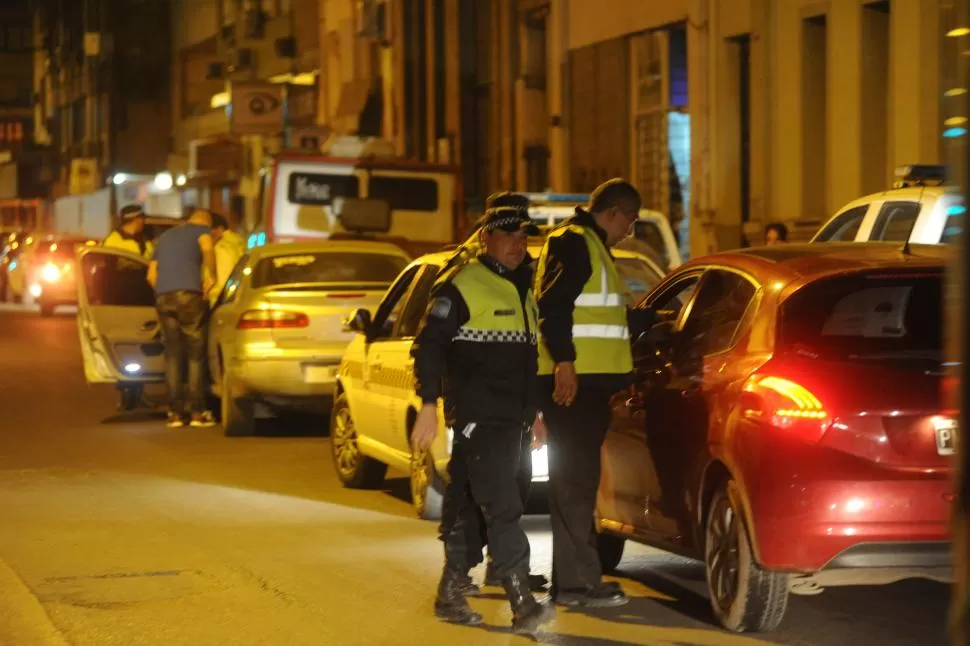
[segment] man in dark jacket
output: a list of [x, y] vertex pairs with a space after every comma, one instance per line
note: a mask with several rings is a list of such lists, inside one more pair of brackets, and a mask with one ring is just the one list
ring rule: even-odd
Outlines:
[[610, 396], [630, 385], [632, 376], [631, 327], [635, 335], [653, 323], [652, 311], [628, 309], [629, 296], [609, 250], [630, 234], [639, 214], [641, 199], [636, 189], [625, 180], [615, 179], [602, 184], [591, 194], [588, 210], [577, 207], [576, 214], [548, 235], [537, 266], [536, 285], [540, 333], [539, 374], [545, 396], [541, 407], [549, 428], [550, 510], [553, 539], [553, 595], [557, 603], [572, 606], [603, 607], [624, 605], [628, 600], [619, 586], [602, 582], [594, 526], [594, 511], [600, 475], [600, 451], [611, 419]]
[[[471, 507], [469, 518], [464, 522], [468, 552], [467, 564], [469, 570], [482, 563], [482, 551], [487, 545], [487, 534], [484, 520], [476, 507]], [[477, 256], [481, 253], [480, 230], [487, 217], [483, 217], [467, 240], [460, 246], [446, 263], [439, 275], [439, 281], [451, 275]], [[533, 445], [531, 432], [524, 432], [522, 438], [522, 450], [517, 481], [524, 509], [527, 505], [532, 483], [532, 451]], [[527, 196], [506, 191], [492, 193], [486, 200], [486, 212], [499, 208], [519, 209], [524, 217], [528, 217], [530, 201]], [[483, 585], [492, 586], [502, 585], [495, 573], [493, 559], [489, 556]], [[542, 575], [529, 573], [530, 585], [534, 591], [543, 591], [549, 581]], [[476, 595], [480, 593], [480, 589], [473, 581], [470, 575], [465, 575], [462, 588], [465, 595]], [[533, 260], [527, 253], [522, 265], [522, 272], [533, 270]], [[530, 277], [527, 284], [532, 284], [534, 278]], [[454, 522], [445, 517], [444, 523]]]
[[530, 549], [528, 539], [519, 522], [524, 508], [516, 480], [522, 453], [522, 434], [531, 426], [538, 443], [544, 441], [545, 431], [536, 402], [536, 310], [530, 283], [531, 273], [525, 265], [527, 236], [535, 230], [527, 214], [517, 208], [501, 207], [488, 210], [479, 233], [483, 252], [437, 284], [425, 322], [412, 350], [418, 394], [424, 404], [415, 422], [411, 445], [417, 450], [427, 450], [438, 431], [437, 399], [444, 395], [446, 422], [455, 430], [449, 466], [449, 481], [445, 494], [441, 537], [445, 545], [445, 565], [435, 604], [435, 615], [446, 621], [463, 624], [479, 624], [483, 618], [470, 608], [462, 591], [469, 566], [468, 523], [474, 521], [474, 506], [481, 508], [496, 576], [501, 579], [512, 606], [514, 631], [531, 635], [552, 615], [552, 607], [536, 601], [528, 582]]

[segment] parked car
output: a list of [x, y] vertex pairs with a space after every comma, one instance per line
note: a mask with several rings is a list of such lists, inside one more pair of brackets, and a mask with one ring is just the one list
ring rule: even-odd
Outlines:
[[213, 392], [221, 397], [221, 421], [227, 435], [253, 435], [258, 404], [272, 408], [304, 408], [319, 410], [333, 393], [338, 365], [353, 334], [343, 330], [343, 321], [357, 308], [375, 309], [388, 287], [411, 260], [399, 247], [387, 242], [322, 241], [299, 243], [273, 243], [250, 250], [238, 263], [213, 308], [208, 337], [208, 353]]
[[54, 236], [42, 242], [29, 254], [29, 266], [25, 259], [24, 275], [28, 294], [39, 307], [42, 316], [51, 316], [57, 307], [65, 305], [75, 305], [77, 301], [75, 252], [80, 247], [98, 245], [98, 240], [85, 237], [60, 237]]
[[951, 574], [949, 526], [956, 423], [941, 406], [943, 274], [949, 249], [942, 245], [913, 245], [907, 250], [889, 243], [835, 243], [773, 246], [712, 255], [692, 261], [668, 276], [640, 305], [655, 308], [664, 321], [634, 342], [635, 385], [613, 397], [612, 424], [602, 451], [603, 468], [596, 511], [600, 558], [605, 571], [614, 569], [621, 560], [624, 541], [634, 540], [704, 561], [713, 612], [725, 629], [740, 631], [774, 630], [785, 615], [789, 594], [815, 594], [830, 586], [890, 583], [910, 576], [947, 580]]
[[[382, 243], [341, 243], [325, 241], [305, 244], [269, 245], [250, 251], [236, 266], [218, 300], [210, 319], [208, 350], [213, 393], [221, 396], [222, 423], [228, 435], [252, 434], [258, 405], [262, 414], [272, 414], [275, 410], [307, 403], [319, 405], [333, 388], [335, 367], [351, 335], [342, 332], [342, 320], [351, 308], [375, 302], [410, 259], [396, 246]], [[85, 247], [78, 252], [78, 325], [86, 380], [90, 383], [112, 383], [136, 392], [145, 384], [164, 382], [164, 352], [153, 291], [147, 280], [148, 261], [137, 255], [113, 248]]]
[[944, 166], [912, 165], [896, 168], [897, 181], [893, 189], [869, 195], [850, 202], [821, 227], [811, 242], [866, 241], [888, 241], [932, 244], [951, 243], [963, 233], [965, 208], [963, 196], [957, 188], [946, 184]]
[[[373, 314], [368, 310], [358, 310], [348, 322], [348, 329], [358, 333], [348, 346], [339, 367], [335, 400], [331, 420], [332, 452], [338, 476], [347, 487], [372, 488], [382, 484], [388, 465], [409, 472], [413, 505], [420, 518], [440, 519], [452, 437], [452, 430], [438, 435], [428, 453], [411, 455], [410, 435], [420, 402], [414, 390], [413, 362], [410, 351], [421, 320], [427, 309], [431, 290], [444, 264], [453, 252], [445, 251], [423, 256], [411, 263], [394, 282]], [[662, 271], [647, 258], [629, 251], [615, 251], [617, 264], [634, 298], [640, 298], [662, 279]], [[532, 451], [533, 482], [545, 482], [548, 478], [547, 451], [542, 448]], [[532, 239], [529, 246], [530, 255], [537, 258], [543, 240]], [[445, 429], [442, 410], [439, 404], [439, 423]]]

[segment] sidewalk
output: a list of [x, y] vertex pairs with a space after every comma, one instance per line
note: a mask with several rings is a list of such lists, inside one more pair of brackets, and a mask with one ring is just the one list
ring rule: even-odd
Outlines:
[[53, 624], [40, 603], [21, 579], [4, 561], [0, 558], [0, 646], [68, 646], [68, 642]]

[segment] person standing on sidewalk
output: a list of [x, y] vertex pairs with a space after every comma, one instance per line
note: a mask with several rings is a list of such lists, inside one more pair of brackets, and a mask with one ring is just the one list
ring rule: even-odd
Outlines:
[[550, 509], [553, 544], [552, 594], [557, 603], [568, 606], [607, 607], [624, 605], [629, 601], [618, 584], [604, 583], [597, 550], [594, 511], [600, 475], [600, 451], [611, 419], [610, 396], [632, 383], [631, 327], [638, 331], [647, 328], [655, 319], [649, 310], [629, 310], [626, 289], [609, 249], [630, 235], [639, 214], [641, 199], [636, 189], [626, 180], [613, 179], [599, 186], [590, 196], [588, 209], [576, 208], [576, 214], [550, 233], [540, 255], [535, 279], [539, 316], [539, 377], [545, 396], [541, 403], [548, 430]]
[[[166, 356], [166, 379], [170, 400], [167, 425], [172, 428], [184, 426], [187, 417], [193, 427], [209, 427], [215, 424], [212, 413], [206, 409], [204, 391], [205, 358], [206, 354], [204, 328], [207, 311], [206, 297], [214, 285], [213, 277], [217, 275], [213, 240], [210, 234], [212, 219], [208, 211], [196, 209], [186, 223], [168, 230], [158, 238], [154, 254], [149, 269], [148, 278], [156, 292], [156, 304], [161, 324]], [[187, 381], [182, 378], [187, 372]]]
[[[428, 450], [438, 432], [437, 400], [444, 394], [447, 424], [455, 429], [440, 534], [445, 546], [445, 565], [435, 601], [435, 614], [442, 620], [467, 626], [482, 623], [482, 616], [471, 609], [462, 590], [469, 567], [469, 534], [477, 534], [476, 504], [484, 519], [495, 576], [501, 580], [512, 607], [514, 632], [533, 635], [553, 615], [553, 606], [537, 602], [528, 583], [530, 545], [520, 521], [524, 509], [517, 481], [523, 434], [530, 427], [537, 443], [543, 443], [546, 432], [536, 403], [536, 309], [530, 283], [531, 273], [525, 264], [527, 236], [536, 228], [520, 208], [499, 207], [488, 210], [480, 230], [481, 252], [436, 285], [426, 318], [412, 349], [417, 393], [423, 403], [414, 425], [412, 444], [415, 453]], [[476, 523], [471, 533], [467, 523]], [[481, 545], [475, 556], [481, 560]]]

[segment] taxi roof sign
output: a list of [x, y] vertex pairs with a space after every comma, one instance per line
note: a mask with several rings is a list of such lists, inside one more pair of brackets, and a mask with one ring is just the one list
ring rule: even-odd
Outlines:
[[938, 186], [943, 184], [945, 180], [946, 172], [945, 166], [940, 165], [922, 164], [898, 166], [894, 171], [895, 180], [893, 184], [893, 188], [897, 188], [929, 186]]

